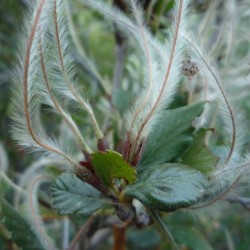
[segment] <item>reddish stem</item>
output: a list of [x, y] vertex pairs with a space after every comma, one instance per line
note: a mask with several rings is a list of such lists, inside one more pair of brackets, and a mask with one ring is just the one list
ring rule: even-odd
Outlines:
[[98, 142], [97, 146], [99, 151], [104, 152], [108, 149], [108, 145], [107, 141], [103, 138], [101, 139], [99, 139]]
[[84, 181], [85, 181], [104, 194], [108, 195], [108, 188], [103, 184], [101, 180], [95, 173], [94, 166], [93, 168], [92, 161], [90, 154], [89, 157], [86, 157], [85, 155], [86, 161], [84, 161], [80, 162], [80, 165], [86, 168], [90, 171], [91, 175], [87, 176], [85, 176], [86, 171], [81, 172], [81, 170], [78, 170], [77, 175], [78, 177]]
[[142, 152], [144, 143], [144, 141], [142, 141], [139, 146], [134, 156], [130, 162], [132, 166], [136, 166], [139, 161], [141, 157]]
[[126, 239], [125, 235], [127, 224], [123, 225], [113, 225], [113, 234], [114, 240], [112, 250], [126, 250]]

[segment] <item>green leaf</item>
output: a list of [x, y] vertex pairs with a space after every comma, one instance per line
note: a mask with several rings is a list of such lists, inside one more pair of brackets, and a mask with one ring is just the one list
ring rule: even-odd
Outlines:
[[207, 183], [207, 181], [203, 175], [199, 171], [195, 170], [183, 165], [179, 164], [163, 164], [161, 165], [152, 167], [144, 171], [139, 177], [139, 181], [132, 185], [127, 186], [125, 190], [125, 195], [135, 198], [139, 200], [146, 206], [153, 209], [164, 211], [173, 211], [179, 208], [187, 207], [195, 203], [202, 194], [203, 193]]
[[136, 178], [136, 172], [135, 168], [125, 161], [122, 156], [118, 153], [114, 151], [108, 151], [106, 152], [97, 152], [93, 153], [93, 157], [92, 162], [96, 173], [106, 185], [112, 187], [114, 183], [111, 182], [115, 180], [116, 179], [123, 179], [125, 180], [127, 184], [131, 184], [135, 182]]
[[35, 233], [34, 233], [29, 224], [4, 198], [0, 197], [0, 200], [1, 212], [3, 216], [3, 220], [2, 221], [10, 232], [11, 234], [11, 238], [20, 248], [24, 249], [41, 250], [45, 250], [41, 242]]
[[57, 209], [60, 214], [72, 214], [72, 213], [84, 215], [88, 215], [101, 208], [107, 205], [108, 200], [103, 197], [101, 193], [93, 187], [87, 183], [82, 181], [73, 174], [69, 173], [63, 173], [53, 182], [51, 187], [52, 203], [53, 208]]
[[163, 113], [161, 118], [154, 128], [151, 131], [147, 139], [146, 143], [141, 159], [137, 168], [138, 172], [143, 170], [150, 166], [168, 162], [172, 162], [176, 160], [189, 147], [193, 140], [192, 135], [194, 128], [192, 128], [192, 121], [203, 112], [204, 102], [172, 110], [167, 110]]
[[205, 138], [207, 130], [205, 129], [199, 129], [194, 135], [194, 140], [192, 144], [188, 149], [183, 155], [181, 158], [181, 163], [187, 165], [200, 171], [204, 173], [208, 173], [211, 172], [218, 161], [218, 157], [213, 154], [208, 148], [205, 144]]
[[210, 244], [206, 239], [198, 230], [193, 227], [177, 226], [173, 226], [171, 227], [170, 228], [171, 234], [172, 234], [178, 246], [186, 247], [186, 248], [194, 250], [213, 250], [212, 246]]

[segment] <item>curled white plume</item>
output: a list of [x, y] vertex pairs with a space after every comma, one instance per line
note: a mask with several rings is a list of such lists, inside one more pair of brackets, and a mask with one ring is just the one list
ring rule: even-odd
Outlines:
[[142, 54], [144, 59], [145, 71], [144, 84], [144, 90], [142, 90], [130, 112], [126, 116], [128, 133], [132, 142], [138, 146], [141, 142], [148, 134], [150, 130], [157, 121], [162, 109], [167, 107], [168, 104], [171, 103], [173, 96], [177, 88], [180, 78], [180, 68], [182, 57], [183, 44], [183, 39], [179, 39], [179, 34], [184, 27], [184, 19], [186, 12], [187, 1], [177, 1], [173, 14], [174, 20], [172, 27], [169, 33], [169, 38], [163, 44], [153, 38], [143, 22], [143, 18], [142, 11], [137, 2], [132, 0], [131, 5], [132, 11], [136, 21], [136, 25], [119, 10], [116, 8], [108, 6], [101, 1], [80, 0], [101, 13], [113, 21], [126, 33], [130, 36], [132, 35], [138, 43], [138, 47]]
[[25, 201], [26, 206], [27, 218], [28, 218], [32, 227], [34, 231], [40, 239], [45, 249], [53, 250], [57, 249], [49, 236], [46, 231], [45, 226], [39, 213], [37, 194], [39, 186], [45, 182], [50, 182], [52, 177], [43, 175], [38, 175], [37, 177], [32, 180], [29, 184], [28, 191], [28, 196], [24, 197], [27, 198], [26, 203]]
[[[145, 93], [142, 94], [143, 101], [142, 103], [138, 102], [135, 105], [135, 111], [139, 103], [140, 115], [137, 110], [135, 113], [137, 120], [133, 119], [131, 127], [135, 124], [135, 131], [131, 131], [136, 135], [135, 141], [145, 138], [155, 122], [160, 115], [163, 108], [166, 108], [171, 101], [179, 82], [181, 61], [182, 57], [181, 53], [183, 49], [183, 43], [181, 39], [179, 39], [179, 34], [184, 27], [183, 20], [186, 10], [187, 1], [180, 1], [176, 4], [174, 13], [173, 11], [174, 22], [169, 33], [169, 39], [155, 50], [156, 44], [150, 42], [150, 37], [145, 37], [147, 33], [143, 31], [143, 27], [140, 12], [132, 0], [133, 12], [136, 17], [141, 35], [146, 41], [143, 48], [146, 54], [147, 55], [153, 54], [151, 57], [147, 56], [148, 71], [147, 70], [149, 83], [146, 92], [146, 99], [145, 97]], [[161, 57], [160, 64], [157, 54], [160, 50]], [[149, 47], [150, 49], [155, 52], [154, 54], [147, 52]], [[165, 44], [165, 51], [161, 50]]]
[[[65, 160], [68, 164], [69, 168], [74, 169], [82, 168], [74, 159], [65, 146], [63, 146], [54, 138], [48, 137], [41, 128], [39, 117], [40, 107], [41, 103], [48, 103], [55, 108], [68, 123], [81, 142], [84, 148], [87, 152], [91, 152], [88, 148], [80, 134], [75, 124], [71, 118], [62, 108], [59, 101], [53, 95], [49, 82], [49, 78], [46, 79], [46, 69], [43, 64], [41, 57], [43, 50], [41, 50], [41, 43], [44, 37], [44, 32], [48, 31], [49, 14], [54, 5], [53, 1], [39, 0], [32, 11], [35, 13], [29, 17], [29, 21], [21, 41], [22, 41], [20, 49], [20, 64], [16, 72], [16, 77], [15, 79], [16, 85], [13, 90], [14, 94], [13, 102], [15, 110], [13, 119], [14, 123], [13, 128], [13, 138], [18, 141], [20, 145], [33, 151], [41, 151], [47, 156], [51, 156], [60, 161]], [[45, 86], [44, 82], [47, 83], [47, 91]], [[47, 94], [46, 98], [43, 97]]]
[[[36, 176], [40, 175], [41, 173], [45, 172], [45, 167], [53, 165], [58, 166], [60, 166], [61, 169], [65, 168], [64, 167], [65, 162], [59, 162], [55, 159], [53, 158], [49, 158], [45, 157], [47, 158], [42, 158], [36, 161], [27, 167], [27, 169], [20, 177], [18, 181], [18, 186], [23, 190], [27, 190], [29, 185], [30, 185], [30, 180], [32, 180], [36, 178]], [[17, 209], [19, 206], [20, 201], [21, 197], [28, 195], [25, 193], [17, 192], [15, 193], [14, 204]]]
[[88, 114], [93, 125], [94, 130], [98, 139], [102, 139], [103, 137], [102, 131], [101, 131], [93, 111], [89, 103], [82, 97], [78, 88], [74, 81], [75, 75], [74, 69], [71, 57], [70, 55], [69, 36], [66, 14], [65, 5], [64, 1], [60, 0], [53, 0], [53, 12], [51, 16], [51, 21], [54, 25], [52, 29], [53, 38], [51, 41], [55, 49], [57, 56], [57, 60], [54, 61], [55, 65], [60, 73], [54, 75], [62, 79], [58, 79], [57, 84], [54, 84], [54, 88], [57, 93], [61, 93], [78, 103]]
[[222, 86], [222, 81], [216, 68], [207, 54], [204, 50], [198, 43], [198, 39], [192, 38], [187, 33], [183, 33], [182, 36], [186, 41], [188, 50], [199, 66], [199, 69], [206, 78], [209, 86], [208, 93], [208, 100], [211, 96], [213, 98], [210, 100], [217, 102], [217, 107], [219, 112], [220, 118], [223, 123], [223, 129], [225, 136], [225, 138], [229, 139], [229, 144], [230, 146], [227, 154], [224, 158], [225, 164], [231, 161], [233, 154], [238, 150], [235, 150], [237, 145], [245, 145], [239, 140], [243, 137], [236, 138], [238, 133], [236, 128], [237, 124], [241, 124], [241, 122], [237, 122], [237, 117], [241, 117], [236, 115], [236, 113], [232, 104], [228, 98], [223, 85]]

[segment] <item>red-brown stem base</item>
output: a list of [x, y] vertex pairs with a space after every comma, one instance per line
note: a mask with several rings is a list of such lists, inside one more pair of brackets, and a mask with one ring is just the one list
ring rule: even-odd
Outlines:
[[113, 225], [113, 234], [114, 240], [112, 250], [126, 250], [126, 239], [125, 234], [127, 225], [126, 224], [124, 225]]

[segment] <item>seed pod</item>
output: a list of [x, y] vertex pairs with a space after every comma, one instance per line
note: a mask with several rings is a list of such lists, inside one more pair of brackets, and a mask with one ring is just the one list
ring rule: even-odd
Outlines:
[[195, 74], [199, 71], [199, 69], [196, 63], [191, 61], [189, 57], [188, 59], [183, 61], [182, 64], [182, 70], [183, 74], [189, 78], [190, 79], [192, 79]]

